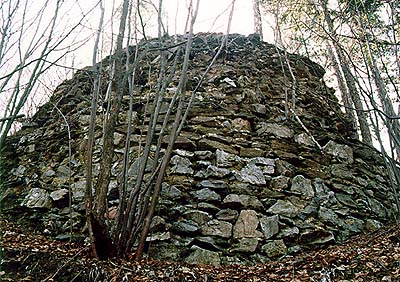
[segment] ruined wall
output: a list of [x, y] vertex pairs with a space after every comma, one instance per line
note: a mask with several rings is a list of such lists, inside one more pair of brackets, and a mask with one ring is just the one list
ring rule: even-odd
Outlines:
[[[396, 209], [382, 158], [377, 151], [351, 138], [353, 131], [332, 92], [322, 81], [323, 71], [321, 67], [305, 58], [289, 54], [288, 58], [297, 80], [296, 89], [295, 111], [299, 119], [285, 116], [286, 100], [291, 103], [291, 84], [288, 70], [276, 47], [259, 41], [253, 36], [230, 35], [227, 47], [207, 76], [196, 99], [186, 125], [178, 139], [165, 181], [157, 214], [153, 221], [149, 244], [149, 254], [155, 258], [214, 264], [244, 262], [249, 263], [274, 259], [310, 248], [344, 240], [355, 234], [374, 230], [391, 220]], [[88, 129], [91, 81], [89, 67], [58, 87], [51, 99], [20, 132], [10, 137], [3, 151], [4, 177], [3, 210], [10, 215], [22, 215], [36, 224], [38, 230], [64, 239], [68, 231], [68, 183], [71, 178], [74, 226], [78, 233], [84, 222], [84, 191], [83, 140]], [[193, 86], [211, 60], [223, 37], [215, 34], [204, 34], [196, 36], [189, 73], [189, 88]], [[115, 138], [116, 149], [109, 194], [110, 215], [114, 212], [118, 202], [117, 176], [120, 171], [126, 125], [125, 110], [121, 115]], [[137, 108], [137, 125], [148, 118], [141, 109], [151, 91], [148, 86], [156, 81], [156, 72], [147, 82], [145, 66], [143, 69], [141, 97], [135, 97]], [[68, 140], [67, 128], [55, 105], [66, 115], [72, 132], [72, 176], [69, 175]], [[95, 176], [99, 168], [102, 116], [99, 110], [95, 157]], [[138, 141], [144, 138], [138, 128], [131, 137], [133, 155], [137, 157]], [[149, 53], [148, 66], [157, 69], [157, 53]], [[131, 166], [130, 176], [134, 179], [138, 161]], [[173, 79], [170, 91], [177, 85], [177, 79]], [[163, 105], [166, 109], [171, 98], [167, 97]], [[107, 58], [103, 63], [107, 72]]]

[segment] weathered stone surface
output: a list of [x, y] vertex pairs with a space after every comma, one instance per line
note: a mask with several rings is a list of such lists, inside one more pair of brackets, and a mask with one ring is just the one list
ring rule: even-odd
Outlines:
[[178, 233], [191, 234], [196, 234], [200, 230], [199, 225], [195, 222], [191, 220], [180, 220], [182, 221], [175, 222], [172, 226], [173, 230]]
[[288, 188], [289, 184], [289, 182], [290, 178], [282, 175], [275, 177], [271, 179], [270, 187], [275, 190], [282, 191], [286, 190]]
[[231, 172], [230, 170], [225, 168], [221, 168], [211, 165], [209, 165], [205, 170], [201, 170], [196, 173], [195, 176], [201, 178], [208, 178], [213, 177], [222, 178], [228, 176]]
[[200, 187], [205, 188], [209, 188], [215, 190], [219, 190], [228, 188], [228, 187], [225, 181], [221, 180], [203, 180], [197, 185]]
[[223, 203], [226, 207], [233, 208], [252, 208], [256, 210], [262, 210], [263, 206], [261, 202], [255, 196], [243, 195], [233, 194], [229, 194], [224, 198]]
[[225, 152], [223, 150], [217, 149], [216, 152], [216, 156], [217, 166], [220, 167], [231, 167], [241, 161], [241, 158], [238, 156], [237, 155]]
[[292, 138], [294, 134], [293, 130], [285, 126], [275, 123], [260, 123], [260, 127], [257, 131], [257, 134], [261, 135], [264, 134], [272, 134], [279, 138]]
[[226, 238], [230, 238], [232, 235], [232, 224], [228, 222], [220, 220], [212, 220], [201, 226], [201, 231], [202, 235], [209, 236], [214, 236]]
[[278, 239], [289, 238], [295, 238], [299, 235], [300, 231], [298, 227], [294, 226], [295, 227], [288, 227], [281, 229], [279, 233], [278, 232], [277, 237]]
[[212, 219], [212, 216], [208, 213], [203, 211], [197, 210], [190, 210], [186, 212], [182, 215], [187, 219], [190, 220], [198, 224], [198, 225], [202, 225]]
[[54, 201], [59, 201], [64, 199], [67, 198], [68, 194], [69, 191], [66, 189], [60, 189], [55, 191], [54, 191], [50, 193], [50, 198]]
[[259, 241], [259, 239], [257, 238], [241, 238], [238, 243], [237, 246], [232, 249], [231, 252], [248, 253], [254, 253], [258, 245]]
[[307, 199], [313, 198], [315, 193], [311, 184], [311, 180], [310, 179], [306, 179], [304, 176], [300, 175], [296, 175], [292, 180], [291, 187], [290, 191], [300, 194], [302, 198]]
[[209, 264], [213, 265], [218, 266], [221, 264], [219, 253], [217, 252], [212, 251], [200, 248], [200, 247], [194, 245], [194, 246], [191, 247], [192, 252], [185, 260], [185, 262], [192, 264]]
[[175, 186], [174, 185], [170, 186], [168, 185], [164, 185], [162, 186], [161, 195], [164, 197], [171, 199], [179, 199], [184, 196], [183, 195], [182, 191]]
[[192, 163], [191, 162], [188, 158], [177, 155], [176, 155], [172, 157], [170, 162], [173, 165], [170, 170], [170, 173], [183, 174], [187, 174], [191, 175], [195, 172], [194, 171], [191, 167]]
[[271, 257], [270, 258], [279, 256], [286, 255], [288, 250], [283, 240], [276, 240], [268, 242], [262, 246], [261, 251], [269, 257]]
[[262, 170], [254, 164], [248, 164], [238, 172], [235, 171], [235, 175], [237, 179], [238, 180], [244, 182], [253, 184], [258, 185], [265, 185], [266, 181]]
[[335, 157], [340, 161], [348, 164], [352, 164], [354, 161], [353, 155], [353, 151], [349, 146], [345, 145], [338, 144], [335, 142], [331, 140], [323, 147], [323, 150], [327, 153]]
[[201, 139], [198, 145], [200, 150], [208, 150], [215, 151], [218, 149], [220, 149], [226, 152], [238, 155], [238, 151], [232, 147], [230, 146], [214, 140], [206, 139]]
[[49, 193], [44, 189], [38, 188], [32, 188], [26, 196], [24, 200], [21, 205], [25, 206], [29, 208], [50, 208], [52, 205]]
[[238, 218], [236, 223], [233, 228], [233, 238], [261, 238], [263, 235], [260, 231], [256, 230], [259, 224], [258, 215], [257, 217], [257, 212], [253, 210], [242, 210]]
[[332, 232], [324, 230], [318, 229], [320, 230], [313, 230], [307, 231], [301, 234], [299, 241], [304, 244], [317, 245], [324, 244], [334, 242], [335, 238]]
[[266, 240], [271, 238], [275, 235], [279, 233], [279, 216], [275, 215], [273, 216], [269, 216], [271, 217], [264, 216], [260, 218], [260, 223], [261, 229], [264, 235], [264, 237]]
[[303, 133], [296, 135], [294, 138], [295, 142], [296, 142], [301, 145], [309, 147], [312, 147], [316, 145], [312, 139], [309, 135], [305, 133]]
[[199, 201], [212, 202], [220, 202], [221, 200], [221, 196], [217, 193], [213, 191], [208, 188], [203, 188], [203, 189], [196, 191], [193, 192], [194, 198]]
[[290, 202], [282, 200], [278, 200], [276, 203], [267, 210], [269, 213], [286, 216], [291, 218], [294, 217], [299, 213], [299, 209]]
[[239, 214], [238, 211], [230, 209], [223, 209], [216, 214], [216, 218], [220, 220], [231, 222], [237, 221], [236, 220]]
[[[175, 145], [162, 187], [160, 200], [149, 237], [151, 258], [183, 260], [194, 251], [191, 246], [218, 253], [222, 262], [243, 263], [261, 261], [269, 256], [260, 253], [262, 243], [265, 251], [275, 243], [271, 257], [285, 253], [285, 246], [279, 243], [281, 238], [290, 249], [290, 253], [300, 252], [305, 244], [309, 247], [343, 240], [357, 233], [373, 230], [390, 221], [396, 209], [395, 200], [381, 155], [338, 129], [337, 124], [346, 119], [332, 93], [320, 80], [321, 72], [312, 71], [320, 67], [293, 55], [288, 56], [301, 91], [296, 92], [296, 112], [306, 127], [319, 144], [325, 144], [323, 154], [318, 150], [315, 142], [296, 121], [284, 115], [285, 87], [275, 47], [240, 35], [229, 35], [229, 50], [208, 74], [194, 99], [189, 114]], [[73, 78], [59, 87], [52, 97], [71, 123], [72, 155], [69, 159], [65, 123], [50, 104], [43, 107], [32, 118], [31, 126], [25, 126], [6, 141], [1, 156], [2, 168], [1, 181], [5, 190], [0, 199], [10, 212], [32, 188], [45, 190], [53, 209], [34, 216], [42, 222], [49, 222], [48, 218], [55, 219], [56, 229], [65, 234], [69, 232], [67, 220], [69, 212], [64, 191], [69, 185], [69, 172], [72, 176], [72, 206], [74, 218], [73, 231], [79, 233], [83, 228], [85, 209], [85, 141], [89, 119], [88, 110], [90, 98], [85, 82], [89, 77], [86, 72], [77, 71]], [[119, 199], [119, 187], [127, 126], [126, 113], [129, 97], [125, 95], [114, 137], [115, 146], [108, 194], [109, 218], [114, 220]], [[191, 54], [188, 90], [193, 90], [194, 77], [200, 77], [223, 39], [217, 34], [203, 35], [195, 36]], [[132, 157], [142, 156], [151, 109], [144, 111], [145, 103], [153, 104], [153, 93], [143, 86], [141, 95], [134, 95], [135, 116], [130, 152]], [[95, 183], [99, 175], [103, 141], [102, 124], [100, 117], [96, 125], [93, 165], [93, 179]], [[164, 99], [161, 114], [155, 126], [157, 136], [162, 127], [163, 118], [179, 79], [175, 76]], [[154, 160], [156, 149], [154, 137], [144, 175], [144, 183], [150, 183], [151, 171], [161, 160]], [[128, 194], [133, 188], [139, 164], [143, 164], [145, 160], [141, 157], [129, 163]], [[159, 68], [158, 52], [148, 52], [138, 73], [147, 72], [143, 67]], [[164, 156], [173, 120], [171, 115], [158, 157]], [[166, 45], [184, 42], [186, 38], [175, 36], [165, 39]], [[156, 85], [158, 72], [149, 72], [146, 78], [150, 84]], [[71, 89], [82, 89], [77, 96]], [[59, 231], [47, 229], [54, 236]], [[135, 126], [143, 121], [144, 127]], [[307, 67], [296, 68], [306, 63]]]

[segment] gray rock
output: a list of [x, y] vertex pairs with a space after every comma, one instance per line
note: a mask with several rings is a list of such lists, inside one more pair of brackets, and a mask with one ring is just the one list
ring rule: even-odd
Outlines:
[[213, 191], [208, 188], [203, 188], [203, 189], [196, 191], [195, 191], [192, 193], [196, 200], [200, 201], [211, 202], [220, 202], [221, 200], [221, 196], [217, 193]]
[[298, 193], [302, 196], [300, 197], [306, 199], [310, 199], [315, 196], [314, 195], [315, 193], [313, 188], [311, 184], [311, 180], [310, 179], [306, 179], [304, 176], [300, 175], [296, 175], [292, 180], [291, 188], [290, 190], [295, 193]]
[[267, 210], [269, 213], [286, 216], [292, 218], [296, 216], [299, 212], [300, 210], [290, 202], [289, 201], [281, 200], [277, 200], [277, 202]]
[[202, 235], [209, 236], [214, 236], [226, 238], [230, 238], [232, 235], [232, 225], [231, 223], [219, 220], [212, 220], [201, 226], [201, 231]]
[[194, 239], [193, 244], [198, 246], [203, 247], [206, 249], [216, 251], [222, 251], [223, 249], [218, 245], [214, 239], [214, 238], [208, 236], [202, 237], [203, 236], [198, 236]]
[[279, 233], [278, 233], [276, 237], [279, 239], [288, 238], [296, 238], [300, 233], [300, 231], [298, 227], [294, 226], [295, 227], [288, 227], [281, 229]]
[[323, 147], [323, 150], [327, 153], [335, 157], [340, 161], [347, 164], [352, 164], [354, 161], [353, 155], [353, 151], [349, 146], [345, 145], [338, 144], [335, 142], [331, 140]]
[[382, 203], [377, 200], [372, 198], [368, 198], [367, 200], [370, 207], [373, 213], [379, 217], [380, 218], [386, 218], [387, 216], [387, 212], [385, 208], [382, 204]]
[[176, 186], [172, 185], [174, 186], [163, 185], [162, 188], [161, 194], [162, 196], [170, 199], [175, 199], [173, 200], [179, 199], [183, 197], [183, 194]]
[[266, 254], [270, 258], [279, 256], [286, 255], [288, 251], [286, 246], [283, 240], [273, 240], [275, 241], [271, 241], [263, 245], [261, 249], [262, 253]]
[[54, 170], [50, 169], [46, 170], [42, 175], [42, 178], [47, 178], [54, 177], [56, 173]]
[[330, 209], [325, 207], [321, 207], [318, 213], [318, 216], [321, 221], [328, 224], [332, 226], [343, 226], [344, 224], [344, 223], [333, 210]]
[[267, 166], [275, 166], [275, 160], [270, 158], [260, 157], [255, 157], [248, 160], [248, 164], [260, 165]]
[[[128, 176], [132, 177], [136, 177], [138, 173], [139, 165], [142, 166], [142, 163], [144, 163], [144, 158], [142, 157], [136, 159], [129, 169], [128, 174]], [[145, 171], [149, 173], [152, 169], [156, 164], [156, 163], [153, 159], [149, 158], [146, 163]]]
[[238, 211], [230, 209], [223, 209], [216, 214], [216, 218], [220, 220], [231, 222], [236, 221], [236, 220], [238, 216]]
[[197, 172], [195, 176], [197, 177], [204, 178], [208, 178], [213, 177], [222, 178], [228, 176], [231, 172], [230, 170], [225, 168], [221, 168], [211, 165], [209, 165], [205, 170], [201, 170], [198, 172]]
[[327, 243], [334, 242], [335, 238], [332, 232], [325, 230], [320, 229], [316, 230], [310, 230], [305, 232], [300, 235], [300, 237], [299, 241], [304, 244], [315, 245], [325, 244]]
[[241, 238], [238, 243], [237, 246], [231, 249], [230, 252], [251, 253], [254, 253], [257, 248], [259, 240], [258, 238]]
[[27, 195], [23, 201], [21, 205], [30, 208], [43, 208], [50, 209], [52, 205], [51, 200], [49, 194], [46, 190], [39, 188], [32, 188]]
[[216, 252], [200, 248], [200, 247], [194, 245], [194, 246], [191, 247], [191, 254], [184, 260], [186, 263], [195, 264], [210, 264], [215, 266], [219, 266], [221, 263], [220, 256], [218, 252]]
[[170, 164], [171, 162], [172, 166], [170, 169], [170, 172], [175, 174], [192, 175], [194, 172], [194, 170], [190, 167], [192, 164], [190, 160], [188, 158], [177, 155], [174, 155], [171, 159]]
[[256, 185], [265, 185], [266, 181], [263, 172], [259, 167], [254, 164], [248, 164], [238, 172], [234, 172], [236, 177], [238, 181], [249, 183]]
[[266, 106], [267, 105], [261, 104], [255, 103], [257, 104], [253, 104], [251, 105], [252, 107], [252, 111], [256, 113], [262, 114], [266, 114], [267, 111]]
[[271, 175], [275, 173], [275, 167], [273, 166], [266, 166], [262, 168], [263, 173], [269, 175]]
[[257, 210], [263, 210], [263, 206], [261, 202], [259, 201], [257, 197], [253, 196], [246, 195], [230, 194], [224, 198], [223, 203], [226, 207], [235, 209], [238, 208], [251, 208]]
[[187, 219], [193, 221], [198, 224], [201, 225], [202, 225], [211, 220], [212, 218], [212, 216], [208, 213], [203, 211], [197, 210], [190, 210], [186, 212], [182, 215]]
[[209, 188], [215, 190], [222, 190], [228, 188], [228, 187], [225, 181], [221, 180], [203, 180], [197, 185], [200, 187], [205, 188]]
[[260, 231], [256, 230], [259, 224], [259, 222], [256, 211], [252, 210], [241, 210], [240, 214], [236, 223], [233, 228], [233, 237], [236, 238], [259, 238], [263, 237], [263, 235]]
[[361, 233], [363, 230], [364, 225], [364, 221], [360, 219], [352, 217], [347, 217], [344, 221], [345, 223], [344, 228], [354, 233]]
[[219, 212], [220, 208], [213, 204], [204, 202], [199, 202], [197, 206], [199, 210], [200, 209], [214, 214], [215, 213]]
[[150, 228], [151, 232], [155, 232], [160, 231], [165, 229], [166, 223], [165, 219], [160, 216], [154, 216], [151, 222]]
[[173, 223], [172, 228], [174, 232], [185, 234], [196, 234], [200, 230], [199, 225], [195, 222], [191, 220], [183, 220]]
[[282, 175], [275, 177], [271, 179], [270, 185], [271, 189], [279, 191], [283, 191], [287, 189], [288, 187], [290, 178]]
[[383, 225], [382, 223], [376, 220], [372, 219], [366, 219], [364, 226], [364, 227], [368, 232], [372, 232], [377, 230], [380, 229]]
[[210, 159], [214, 156], [213, 152], [209, 151], [195, 151], [194, 153], [195, 157], [201, 160], [205, 160]]
[[223, 150], [217, 149], [216, 152], [216, 156], [217, 166], [220, 167], [231, 167], [240, 162], [241, 160], [242, 159], [238, 156], [237, 155], [225, 152]]
[[337, 183], [333, 183], [333, 188], [334, 186], [335, 191], [344, 192], [351, 195], [354, 194], [354, 190], [352, 186], [348, 185], [341, 184]]
[[72, 192], [72, 198], [74, 202], [80, 202], [84, 200], [85, 198], [85, 189], [86, 181], [84, 180], [73, 183], [71, 186]]
[[23, 177], [26, 170], [26, 167], [22, 165], [20, 165], [16, 168], [14, 168], [11, 170], [11, 174], [17, 177]]
[[308, 147], [314, 147], [315, 145], [314, 141], [312, 139], [309, 135], [305, 133], [303, 133], [296, 135], [294, 138], [295, 142], [301, 145]]
[[181, 252], [181, 248], [179, 245], [171, 244], [171, 242], [159, 242], [161, 243], [154, 244], [150, 244], [149, 255], [150, 256], [155, 259], [162, 260], [176, 260], [180, 259]]
[[260, 223], [261, 229], [264, 235], [265, 240], [266, 239], [269, 239], [279, 233], [279, 216], [277, 215], [273, 215], [275, 216], [266, 217], [268, 216], [262, 216], [260, 219]]
[[354, 178], [353, 174], [351, 170], [347, 165], [343, 164], [334, 164], [330, 166], [330, 170], [332, 175], [338, 178], [347, 180], [351, 180]]
[[69, 167], [66, 165], [60, 165], [57, 169], [56, 173], [58, 177], [65, 178], [69, 177]]
[[178, 149], [173, 151], [175, 152], [174, 153], [182, 157], [193, 157], [195, 154], [192, 152], [186, 150]]
[[268, 134], [272, 134], [279, 138], [292, 138], [294, 134], [293, 130], [285, 126], [274, 123], [261, 123], [257, 131], [257, 134], [260, 135]]
[[50, 198], [54, 201], [59, 201], [64, 199], [68, 197], [68, 191], [69, 193], [68, 189], [60, 189], [55, 191], [54, 191], [50, 193]]
[[357, 210], [357, 204], [353, 199], [352, 197], [346, 194], [342, 194], [336, 193], [336, 195], [335, 196], [338, 201], [344, 205], [352, 208], [356, 208]]
[[167, 232], [155, 233], [150, 233], [152, 234], [148, 237], [146, 239], [147, 242], [163, 241], [167, 241], [171, 239], [171, 234], [168, 230]]

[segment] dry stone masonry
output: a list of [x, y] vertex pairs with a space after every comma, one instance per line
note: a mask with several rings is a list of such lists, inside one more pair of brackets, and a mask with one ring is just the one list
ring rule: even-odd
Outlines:
[[[303, 57], [288, 54], [288, 59], [296, 77], [296, 98], [293, 106], [291, 96], [292, 82], [280, 51], [274, 46], [258, 41], [255, 36], [229, 35], [227, 46], [210, 71], [197, 95], [186, 125], [178, 139], [163, 186], [161, 198], [148, 240], [148, 254], [154, 258], [207, 264], [252, 263], [276, 259], [308, 249], [342, 241], [356, 234], [375, 230], [392, 219], [396, 211], [394, 196], [389, 184], [385, 167], [379, 152], [351, 138], [354, 130], [341, 110], [332, 90], [327, 88], [322, 79], [324, 72], [320, 66]], [[72, 79], [64, 82], [57, 88], [52, 97], [21, 130], [9, 138], [3, 152], [3, 211], [11, 216], [21, 216], [35, 225], [37, 230], [62, 239], [68, 237], [69, 219], [72, 215], [75, 233], [80, 233], [84, 223], [84, 194], [85, 180], [83, 159], [84, 149], [83, 142], [88, 130], [91, 84], [90, 73], [92, 68], [88, 67], [76, 73]], [[223, 37], [218, 34], [198, 34], [194, 41], [189, 72], [189, 91], [195, 85], [215, 53]], [[126, 104], [114, 136], [116, 147], [108, 198], [110, 219], [115, 217], [118, 200], [118, 186], [117, 177], [120, 172], [126, 128]], [[140, 96], [135, 97], [137, 124], [150, 118], [142, 110], [148, 96], [152, 94], [149, 85], [156, 82], [157, 74], [153, 72], [147, 82], [148, 70], [158, 68], [158, 52], [148, 52], [146, 63], [139, 72], [143, 90]], [[130, 137], [134, 159], [130, 168], [130, 178], [134, 180], [140, 160], [137, 155], [138, 142], [144, 139], [141, 131], [136, 129]], [[99, 109], [94, 174], [98, 173], [102, 139], [102, 114]], [[68, 158], [68, 134], [67, 127], [55, 106], [65, 115], [71, 129], [72, 159]], [[179, 36], [165, 39], [172, 45], [185, 39]], [[70, 180], [73, 212], [69, 213], [68, 202]], [[143, 44], [142, 48], [157, 47], [157, 39]], [[110, 57], [103, 61], [105, 74], [109, 68]], [[299, 117], [285, 114], [289, 106]], [[172, 92], [179, 81], [175, 78], [169, 88]], [[163, 107], [167, 108], [171, 99], [166, 97]], [[123, 96], [126, 103], [130, 97]]]

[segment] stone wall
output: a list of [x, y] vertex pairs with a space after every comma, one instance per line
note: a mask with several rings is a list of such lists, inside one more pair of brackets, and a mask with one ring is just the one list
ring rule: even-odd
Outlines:
[[[351, 138], [354, 132], [331, 90], [322, 83], [323, 71], [321, 67], [305, 58], [289, 54], [288, 58], [296, 78], [296, 100], [293, 106], [288, 70], [276, 47], [259, 41], [252, 36], [231, 35], [224, 53], [211, 70], [197, 95], [186, 125], [178, 139], [165, 180], [160, 201], [149, 238], [149, 255], [156, 258], [199, 263], [223, 264], [228, 263], [251, 263], [275, 259], [307, 249], [342, 241], [356, 234], [375, 230], [393, 218], [396, 209], [382, 158], [377, 151]], [[86, 68], [58, 87], [49, 103], [41, 108], [30, 123], [25, 124], [22, 130], [9, 138], [3, 153], [5, 191], [2, 196], [5, 212], [15, 216], [24, 214], [37, 224], [37, 230], [64, 239], [68, 230], [68, 188], [71, 181], [74, 225], [74, 230], [79, 231], [84, 221], [84, 190], [83, 141], [88, 128], [90, 99], [90, 68]], [[223, 37], [216, 34], [201, 34], [195, 38], [189, 76], [193, 86], [211, 59]], [[109, 209], [111, 218], [118, 203], [117, 175], [121, 172], [121, 163], [126, 127], [126, 113], [122, 112], [115, 138], [116, 149], [109, 193]], [[157, 78], [154, 73], [148, 82], [143, 82], [143, 91], [140, 97], [135, 97], [137, 125], [149, 119], [141, 110], [151, 91], [148, 85]], [[71, 176], [69, 169], [67, 126], [53, 106], [56, 105], [67, 117], [72, 135]], [[99, 118], [95, 151], [95, 176], [98, 172], [101, 151], [101, 112]], [[135, 157], [143, 133], [138, 128], [131, 137], [132, 151]], [[155, 70], [158, 64], [157, 54], [150, 53], [148, 62]], [[130, 178], [134, 180], [139, 158], [130, 167]], [[297, 115], [285, 115], [289, 106]], [[162, 106], [166, 108], [171, 100], [168, 96]], [[170, 89], [177, 85], [179, 79], [174, 79]], [[103, 61], [107, 72], [109, 57]]]

